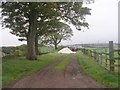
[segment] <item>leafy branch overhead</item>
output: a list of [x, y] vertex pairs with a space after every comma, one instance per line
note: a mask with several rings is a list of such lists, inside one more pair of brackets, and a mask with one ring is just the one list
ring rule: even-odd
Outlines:
[[27, 58], [32, 60], [37, 58], [35, 50], [35, 39], [36, 41], [38, 37], [36, 36], [40, 36], [44, 34], [45, 33], [49, 32], [53, 32], [51, 28], [55, 26], [59, 26], [59, 24], [54, 22], [62, 20], [65, 22], [67, 22], [74, 25], [77, 28], [75, 29], [81, 30], [81, 27], [88, 27], [88, 23], [85, 21], [85, 17], [86, 15], [90, 15], [90, 9], [86, 7], [83, 7], [83, 2], [2, 2], [1, 9], [2, 14], [3, 18], [3, 22], [2, 23], [3, 27], [8, 28], [12, 30], [11, 33], [17, 36], [26, 38], [28, 50]]
[[[90, 9], [86, 7], [82, 7], [83, 2], [70, 2], [62, 3], [64, 2], [54, 3], [32, 3], [32, 5], [28, 2], [13, 2], [15, 3], [5, 2], [7, 3], [2, 3], [2, 15], [5, 16], [6, 16], [3, 22], [3, 26], [7, 27], [8, 28], [12, 29], [12, 31], [11, 33], [21, 37], [26, 37], [26, 36], [28, 33], [29, 25], [29, 21], [30, 11], [34, 10], [39, 14], [37, 20], [39, 24], [43, 23], [49, 19], [49, 21], [53, 19], [65, 20], [67, 22], [71, 23], [76, 26], [77, 29], [79, 30], [81, 26], [88, 27], [88, 23], [86, 22], [85, 21], [85, 15], [90, 15]], [[40, 28], [38, 24], [38, 29], [41, 29], [41, 26]]]

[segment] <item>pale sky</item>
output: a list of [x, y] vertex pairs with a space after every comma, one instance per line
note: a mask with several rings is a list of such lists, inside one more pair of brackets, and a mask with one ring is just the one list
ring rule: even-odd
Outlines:
[[87, 16], [86, 20], [89, 24], [90, 29], [84, 29], [84, 32], [75, 30], [75, 27], [73, 31], [74, 31], [74, 35], [71, 39], [71, 41], [64, 41], [62, 44], [62, 45], [67, 44], [65, 45], [69, 44], [73, 43], [71, 44], [87, 43], [99, 43], [97, 42], [102, 43], [102, 42], [104, 43], [108, 43], [106, 42], [111, 41], [118, 42], [118, 1], [120, 0], [95, 0], [95, 3], [93, 3], [86, 6], [92, 9], [91, 11], [91, 15], [89, 16]]
[[[77, 31], [73, 26], [71, 26], [73, 30], [74, 34], [74, 36], [72, 36], [71, 40], [67, 41], [64, 41], [60, 44], [63, 45], [75, 44], [88, 43], [108, 43], [106, 42], [111, 41], [118, 42], [118, 1], [120, 0], [95, 0], [95, 3], [89, 4], [86, 6], [92, 9], [91, 11], [91, 15], [90, 15], [86, 17], [86, 21], [88, 22], [90, 26], [88, 27], [91, 29], [85, 29], [81, 31]], [[0, 26], [0, 46], [13, 46], [20, 45], [24, 43], [26, 43], [27, 42], [22, 42], [18, 41], [18, 37], [16, 37], [16, 36], [9, 33], [10, 30], [6, 29], [3, 30]]]

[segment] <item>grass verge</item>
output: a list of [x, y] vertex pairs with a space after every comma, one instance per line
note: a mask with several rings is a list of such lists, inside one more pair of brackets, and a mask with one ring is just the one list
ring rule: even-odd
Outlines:
[[2, 76], [2, 82], [3, 86], [10, 84], [11, 82], [19, 79], [27, 75], [29, 75], [43, 68], [54, 61], [59, 57], [61, 56], [60, 54], [56, 53], [51, 53], [53, 54], [49, 54], [38, 56], [38, 60], [34, 61], [26, 60], [26, 59], [25, 57], [21, 57], [5, 58], [3, 59], [2, 68], [3, 69]]
[[89, 75], [98, 82], [106, 87], [112, 87], [117, 88], [118, 86], [118, 75], [115, 73], [113, 73], [105, 69], [98, 64], [96, 63], [98, 62], [96, 62], [91, 58], [87, 56], [82, 54], [83, 53], [78, 52], [77, 54], [79, 58], [78, 63], [79, 63], [81, 68]]

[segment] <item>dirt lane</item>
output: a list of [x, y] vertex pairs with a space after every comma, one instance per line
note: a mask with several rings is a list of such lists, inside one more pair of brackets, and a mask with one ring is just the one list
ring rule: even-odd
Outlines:
[[24, 78], [20, 80], [14, 84], [9, 87], [12, 88], [101, 88], [101, 86], [95, 81], [85, 74], [84, 73], [79, 67], [78, 63], [77, 62], [77, 56], [75, 55], [71, 58], [71, 62], [70, 63], [64, 71], [60, 72], [53, 72], [53, 68], [61, 62], [65, 57], [62, 57], [58, 59], [58, 60], [51, 64], [47, 66], [47, 67], [32, 75]]
[[14, 82], [8, 86], [6, 87], [9, 88], [33, 88], [31, 87], [35, 88], [33, 84], [36, 84], [37, 86], [36, 82], [39, 82], [40, 84], [41, 80], [43, 80], [51, 75], [53, 68], [61, 62], [65, 57], [66, 56], [61, 56], [61, 57], [57, 59], [57, 60], [50, 64], [46, 67], [42, 69], [36, 73], [35, 73], [20, 80]]
[[98, 84], [95, 80], [93, 80], [90, 76], [86, 75], [80, 67], [78, 63], [78, 59], [76, 55], [75, 54], [74, 59], [72, 59], [71, 63], [70, 63], [65, 72], [65, 76], [67, 83], [66, 81], [66, 86], [68, 86], [70, 88], [101, 88], [102, 86]]

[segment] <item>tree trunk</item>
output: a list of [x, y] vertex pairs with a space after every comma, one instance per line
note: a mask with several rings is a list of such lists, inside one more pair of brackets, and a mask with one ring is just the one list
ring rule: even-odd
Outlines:
[[55, 50], [58, 49], [57, 44], [54, 44], [55, 48]]
[[38, 36], [36, 34], [35, 41], [35, 50], [37, 55], [41, 55], [40, 54], [38, 46]]
[[31, 11], [29, 17], [29, 28], [27, 38], [27, 59], [32, 60], [36, 60], [37, 58], [36, 52], [35, 49], [35, 40], [37, 28], [37, 13], [35, 11]]

